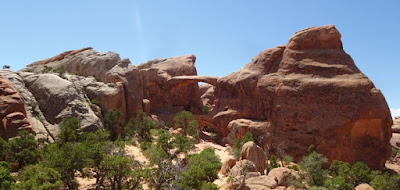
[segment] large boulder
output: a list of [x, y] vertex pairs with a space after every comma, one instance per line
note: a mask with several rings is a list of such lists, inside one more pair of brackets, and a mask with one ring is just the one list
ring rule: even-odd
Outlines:
[[244, 160], [246, 159], [236, 162], [236, 163], [231, 169], [229, 175], [234, 178], [238, 176], [240, 176], [250, 172], [258, 172], [256, 167], [254, 163], [248, 160]]
[[92, 110], [84, 97], [81, 96], [75, 84], [54, 74], [41, 74], [39, 75], [33, 74], [31, 75], [26, 75], [24, 79], [25, 83], [36, 99], [40, 108], [44, 114], [46, 120], [52, 124], [57, 124], [61, 123], [63, 119], [71, 117], [76, 117], [81, 120], [81, 126], [83, 131], [92, 131], [102, 127], [101, 121]]
[[16, 90], [15, 86], [7, 79], [4, 76], [0, 75], [0, 120], [1, 118], [0, 125], [0, 134], [3, 139], [7, 139], [13, 137], [17, 135], [19, 131], [23, 130], [27, 130], [33, 133], [33, 131], [28, 120], [26, 116], [25, 104], [23, 98], [20, 93]]
[[292, 177], [296, 176], [292, 174], [293, 172], [289, 169], [285, 167], [279, 167], [271, 170], [267, 175], [276, 181], [278, 185], [282, 186], [286, 186], [288, 185], [287, 183], [291, 177]]
[[218, 133], [226, 137], [229, 133], [227, 126], [233, 120], [243, 118], [269, 122], [273, 132], [272, 136], [275, 144], [281, 144], [285, 152], [299, 161], [306, 153], [308, 147], [312, 144], [316, 145], [317, 151], [328, 157], [330, 161], [335, 160], [341, 160], [351, 163], [362, 161], [374, 169], [381, 169], [390, 154], [390, 144], [392, 119], [387, 104], [383, 95], [365, 75], [357, 68], [352, 59], [343, 49], [340, 34], [333, 25], [318, 27], [313, 27], [298, 32], [290, 38], [286, 46], [280, 46], [263, 51], [241, 70], [219, 79], [215, 88], [216, 105], [212, 113], [212, 125]]
[[266, 155], [262, 148], [261, 148], [252, 141], [248, 141], [250, 142], [246, 142], [242, 147], [241, 152], [241, 159], [246, 159], [254, 163], [255, 166], [258, 172], [260, 172], [261, 175], [264, 175], [264, 173], [266, 165]]

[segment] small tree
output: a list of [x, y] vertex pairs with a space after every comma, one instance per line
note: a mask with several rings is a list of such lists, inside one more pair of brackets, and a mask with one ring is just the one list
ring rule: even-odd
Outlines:
[[16, 137], [8, 141], [6, 151], [6, 157], [8, 161], [17, 162], [21, 168], [27, 165], [32, 164], [36, 164], [38, 161], [41, 155], [40, 156], [40, 151], [38, 149], [38, 144], [33, 135], [26, 131], [20, 131]]
[[112, 156], [107, 156], [101, 164], [101, 167], [105, 174], [106, 179], [110, 182], [112, 190], [121, 190], [126, 182], [127, 182], [129, 176], [132, 171], [132, 168], [131, 170], [133, 160], [128, 157], [123, 156], [119, 155], [114, 155]]
[[115, 142], [118, 138], [122, 138], [124, 141], [126, 137], [131, 137], [133, 134], [133, 126], [132, 121], [130, 121], [126, 122], [125, 117], [119, 110], [115, 110], [115, 111], [110, 110], [105, 114], [104, 119], [104, 123], [105, 129], [109, 131], [110, 135], [110, 140]]
[[302, 161], [300, 163], [301, 169], [304, 171], [300, 174], [305, 177], [306, 180], [307, 178], [307, 182], [309, 186], [323, 186], [325, 181], [327, 178], [327, 173], [328, 172], [323, 169], [322, 165], [327, 162], [327, 160], [322, 154], [318, 154], [316, 151], [313, 152], [307, 156], [303, 157]]
[[185, 135], [190, 135], [196, 138], [197, 139], [199, 135], [199, 127], [197, 122], [194, 116], [188, 111], [180, 111], [175, 117], [175, 127], [178, 128], [182, 128], [184, 132]]
[[159, 128], [159, 124], [158, 123], [153, 121], [149, 116], [147, 116], [145, 112], [141, 111], [139, 111], [139, 112], [134, 123], [134, 129], [135, 133], [139, 138], [142, 141], [150, 142], [152, 141], [152, 137], [150, 132], [152, 129], [156, 129]]
[[144, 153], [149, 157], [150, 162], [146, 170], [146, 179], [149, 185], [157, 190], [167, 187], [172, 188], [176, 182], [179, 175], [183, 170], [183, 164], [182, 160], [177, 156], [181, 154], [183, 155], [187, 153], [194, 145], [194, 140], [188, 137], [180, 135], [170, 135], [167, 131], [163, 130], [158, 130], [158, 136], [154, 144], [151, 144]]

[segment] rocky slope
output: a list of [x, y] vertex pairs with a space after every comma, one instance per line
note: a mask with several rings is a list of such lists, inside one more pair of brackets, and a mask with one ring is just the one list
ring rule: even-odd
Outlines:
[[[290, 38], [286, 45], [264, 50], [240, 70], [222, 78], [206, 76], [197, 76], [194, 54], [149, 61], [137, 66], [132, 65], [128, 59], [121, 59], [118, 54], [111, 52], [101, 53], [89, 48], [66, 52], [51, 58], [33, 63], [21, 71], [16, 73], [6, 70], [0, 71], [4, 84], [14, 83], [15, 88], [9, 85], [2, 89], [16, 89], [19, 93], [16, 103], [4, 101], [1, 110], [2, 118], [10, 118], [9, 113], [19, 113], [18, 119], [5, 119], [1, 125], [3, 137], [14, 137], [16, 129], [31, 129], [38, 137], [54, 140], [60, 123], [66, 117], [76, 116], [82, 120], [82, 130], [94, 130], [102, 127], [102, 117], [109, 110], [120, 110], [128, 119], [135, 116], [138, 111], [143, 110], [159, 120], [171, 124], [173, 116], [179, 111], [186, 110], [196, 114], [200, 127], [212, 127], [224, 142], [230, 143], [247, 132], [251, 132], [260, 147], [275, 153], [281, 151], [298, 159], [304, 155], [311, 144], [316, 145], [317, 151], [324, 154], [331, 160], [336, 159], [353, 163], [360, 160], [365, 162], [372, 168], [377, 169], [382, 168], [390, 153], [390, 144], [392, 120], [385, 100], [382, 94], [356, 66], [351, 58], [343, 49], [340, 34], [333, 25], [310, 28], [300, 31]], [[4, 90], [2, 100], [12, 100], [16, 93], [7, 94], [8, 90]], [[12, 111], [6, 108], [18, 104]], [[199, 87], [198, 82], [209, 83]], [[204, 104], [208, 110], [204, 110]]]

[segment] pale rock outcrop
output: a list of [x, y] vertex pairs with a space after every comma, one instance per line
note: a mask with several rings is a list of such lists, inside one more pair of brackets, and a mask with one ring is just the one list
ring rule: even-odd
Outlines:
[[290, 38], [286, 46], [280, 46], [266, 50], [255, 56], [251, 62], [238, 71], [219, 79], [215, 88], [215, 94], [216, 100], [214, 109], [208, 118], [212, 118], [212, 126], [217, 132], [225, 137], [229, 135], [228, 124], [233, 120], [243, 118], [254, 120], [263, 120], [270, 123], [272, 129], [275, 144], [282, 144], [286, 153], [298, 160], [306, 154], [308, 147], [312, 144], [316, 145], [317, 151], [328, 157], [330, 161], [335, 160], [340, 160], [352, 163], [363, 160], [371, 169], [381, 169], [390, 155], [390, 144], [392, 120], [389, 109], [383, 95], [374, 85], [356, 66], [351, 58], [343, 49], [340, 34], [332, 24], [327, 26], [313, 27], [300, 31]]
[[0, 70], [0, 74], [7, 78], [8, 80], [12, 82], [18, 92], [21, 94], [25, 104], [26, 116], [34, 133], [37, 139], [46, 139], [51, 142], [54, 140], [54, 136], [58, 133], [58, 129], [54, 126], [47, 122], [44, 118], [43, 114], [39, 108], [37, 102], [35, 98], [30, 91], [26, 88], [23, 80], [20, 75], [25, 73], [15, 73], [10, 70], [6, 69]]
[[142, 78], [138, 69], [132, 65], [129, 59], [121, 59], [117, 53], [111, 52], [101, 53], [96, 51], [91, 48], [85, 48], [80, 50], [68, 51], [49, 59], [38, 61], [27, 66], [23, 71], [27, 71], [39, 73], [49, 68], [53, 71], [63, 67], [67, 73], [73, 73], [82, 76], [96, 78], [99, 82], [110, 83], [122, 82], [124, 88], [125, 100], [129, 106], [125, 106], [127, 119], [135, 117], [138, 111], [142, 110], [143, 88]]
[[279, 167], [271, 170], [268, 174], [268, 176], [275, 180], [279, 186], [287, 186], [288, 184], [287, 185], [288, 180], [292, 177], [294, 177], [293, 172], [289, 169], [285, 167]]
[[6, 78], [0, 74], [0, 120], [1, 118], [0, 125], [0, 134], [3, 139], [7, 139], [13, 137], [17, 135], [19, 131], [23, 130], [27, 130], [32, 133], [34, 133], [28, 120], [26, 116], [26, 111], [24, 101], [21, 95], [16, 89], [12, 83]]
[[31, 75], [25, 75], [24, 81], [30, 91], [36, 99], [47, 121], [52, 124], [59, 124], [63, 119], [71, 117], [76, 117], [81, 120], [81, 126], [83, 131], [90, 131], [98, 129], [102, 127], [102, 124], [100, 120], [90, 108], [84, 97], [80, 96], [75, 85], [71, 82], [53, 74], [41, 74], [39, 75], [33, 74]]
[[260, 172], [261, 175], [264, 175], [264, 173], [266, 165], [266, 155], [262, 148], [261, 148], [252, 141], [248, 141], [250, 142], [246, 142], [242, 147], [241, 152], [241, 159], [246, 159], [252, 162], [255, 166], [258, 172]]

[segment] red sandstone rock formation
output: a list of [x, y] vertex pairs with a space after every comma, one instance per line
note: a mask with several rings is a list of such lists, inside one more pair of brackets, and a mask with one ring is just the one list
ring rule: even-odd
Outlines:
[[20, 130], [27, 130], [33, 133], [29, 123], [26, 117], [26, 112], [24, 102], [21, 94], [17, 91], [12, 83], [1, 75], [0, 76], [0, 133], [1, 137], [5, 139], [16, 136]]
[[[322, 153], [331, 160], [337, 159], [353, 163], [357, 161], [363, 161], [374, 169], [383, 168], [385, 162], [390, 154], [390, 144], [392, 119], [385, 99], [382, 94], [364, 74], [358, 69], [349, 55], [345, 53], [342, 47], [341, 35], [333, 25], [309, 28], [298, 32], [290, 38], [286, 46], [280, 46], [266, 50], [254, 57], [252, 61], [240, 70], [218, 80], [215, 90], [215, 107], [211, 115], [213, 120], [212, 124], [219, 134], [227, 136], [229, 132], [227, 128], [229, 122], [235, 119], [243, 118], [268, 122], [272, 128], [273, 133], [268, 136], [277, 144], [281, 144], [286, 153], [294, 156], [297, 160], [306, 154], [308, 146], [315, 144], [318, 152]], [[276, 151], [273, 146], [271, 151]]]

